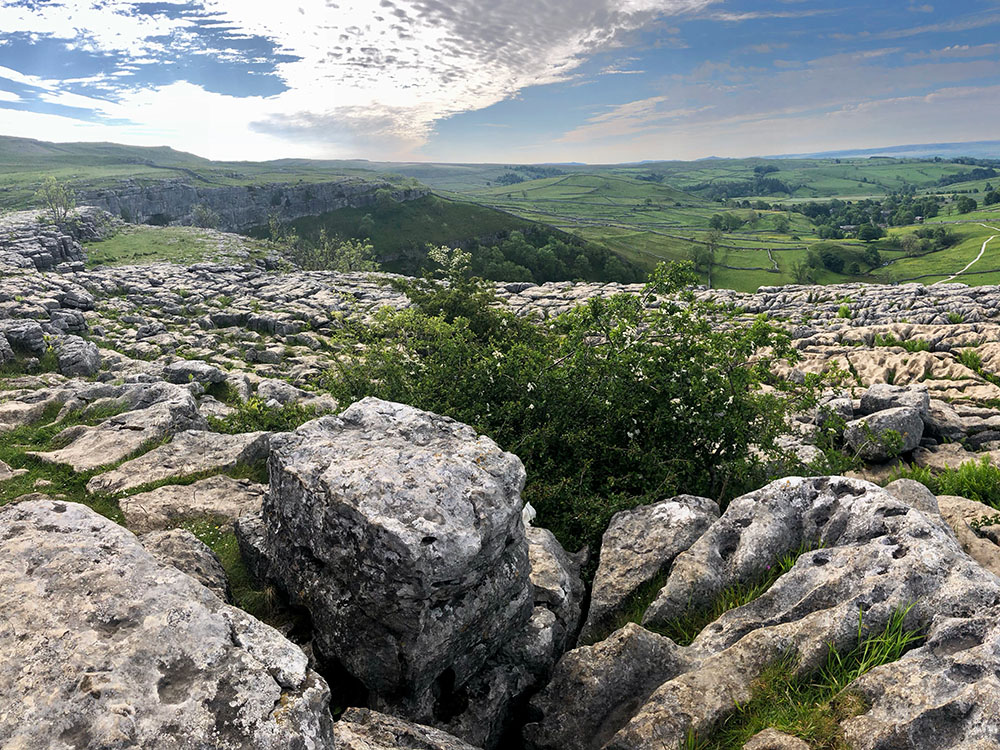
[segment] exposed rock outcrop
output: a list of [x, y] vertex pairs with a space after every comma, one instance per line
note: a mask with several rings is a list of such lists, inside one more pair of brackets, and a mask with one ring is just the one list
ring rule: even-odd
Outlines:
[[4, 612], [0, 633], [0, 745], [9, 749], [142, 747], [151, 750], [184, 750], [188, 748], [254, 748], [258, 750], [326, 750], [335, 747], [327, 683], [308, 668], [305, 653], [271, 628], [223, 602], [194, 579], [155, 559], [131, 533], [81, 505], [45, 500], [0, 507], [0, 606]]
[[710, 499], [683, 495], [654, 504], [620, 512], [614, 516], [602, 539], [599, 564], [593, 584], [587, 619], [580, 636], [580, 643], [589, 643], [604, 637], [611, 631], [616, 620], [634, 597], [667, 573], [676, 556], [691, 546], [719, 516], [719, 506]]
[[284, 221], [306, 216], [315, 216], [342, 208], [366, 208], [376, 205], [376, 191], [387, 190], [395, 201], [412, 200], [429, 194], [427, 188], [403, 188], [384, 181], [345, 177], [336, 181], [286, 184], [281, 183], [223, 187], [203, 184], [193, 179], [171, 179], [148, 185], [126, 182], [112, 189], [90, 191], [80, 196], [85, 202], [102, 208], [131, 222], [195, 224], [194, 208], [201, 206], [217, 215], [220, 229], [238, 231], [265, 224], [267, 215], [275, 213]]
[[[995, 705], [1000, 692], [993, 670], [999, 667], [1000, 580], [966, 556], [942, 517], [909, 506], [877, 487], [861, 481], [834, 477], [782, 480], [736, 500], [690, 549], [678, 555], [665, 585], [643, 618], [652, 626], [709, 604], [728, 586], [756, 581], [779, 556], [811, 547], [765, 593], [741, 607], [726, 612], [683, 648], [630, 624], [604, 642], [568, 653], [559, 664], [551, 682], [533, 702], [541, 718], [524, 730], [531, 748], [638, 750], [678, 746], [690, 731], [704, 737], [752, 695], [752, 683], [767, 665], [794, 653], [799, 674], [807, 675], [821, 667], [831, 646], [841, 652], [857, 644], [859, 617], [868, 633], [880, 631], [894, 614], [910, 606], [905, 625], [924, 631], [927, 641], [900, 660], [877, 668], [850, 686], [867, 700], [868, 709], [842, 725], [849, 746], [865, 749], [903, 747], [923, 750], [996, 740], [1000, 727]], [[657, 669], [633, 680], [628, 674], [641, 660], [621, 657], [625, 643], [650, 642], [664, 654]], [[606, 704], [597, 706], [597, 693]]]
[[434, 688], [443, 693], [468, 681], [530, 619], [533, 595], [529, 583], [528, 548], [522, 524], [520, 491], [526, 478], [520, 461], [462, 424], [408, 407], [368, 398], [348, 408], [341, 415], [316, 419], [292, 433], [273, 437], [269, 464], [271, 487], [263, 506], [263, 549], [258, 552], [268, 563], [266, 572], [297, 603], [310, 609], [316, 628], [314, 645], [322, 658], [335, 659], [386, 703], [418, 708]]

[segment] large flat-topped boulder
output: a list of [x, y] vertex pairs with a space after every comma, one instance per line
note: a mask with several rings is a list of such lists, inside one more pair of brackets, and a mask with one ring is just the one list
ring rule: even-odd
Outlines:
[[329, 690], [324, 680], [308, 668], [305, 653], [274, 630], [222, 601], [194, 579], [156, 560], [131, 533], [82, 505], [45, 500], [25, 502], [0, 508], [0, 602], [4, 615], [0, 625], [0, 746], [13, 750], [65, 750], [231, 748], [323, 750], [334, 747]]
[[232, 469], [239, 465], [252, 464], [266, 457], [271, 433], [265, 432], [256, 432], [233, 435], [191, 430], [177, 434], [171, 441], [90, 480], [87, 485], [87, 490], [92, 493], [111, 493], [124, 491], [169, 478], [188, 476], [208, 471], [220, 471]]
[[262, 508], [262, 522], [238, 524], [238, 528], [263, 530], [262, 537], [243, 533], [243, 541], [263, 547], [250, 556], [263, 558], [272, 578], [296, 601], [309, 609], [316, 629], [315, 644], [322, 657], [336, 659], [371, 690], [383, 697], [411, 698], [425, 693], [437, 680], [446, 686], [461, 685], [531, 617], [533, 600], [520, 494], [526, 477], [521, 461], [466, 425], [406, 406], [366, 397], [337, 416], [324, 417], [273, 438], [269, 465], [271, 486]]

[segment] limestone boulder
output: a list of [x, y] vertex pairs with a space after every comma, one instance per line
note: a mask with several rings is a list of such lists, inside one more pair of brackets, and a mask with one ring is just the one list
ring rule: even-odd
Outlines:
[[171, 441], [90, 480], [86, 486], [89, 493], [112, 493], [126, 491], [149, 483], [171, 478], [188, 476], [208, 471], [222, 471], [232, 469], [240, 465], [250, 465], [262, 460], [267, 456], [271, 433], [265, 432], [255, 432], [232, 435], [192, 430], [177, 433]]
[[844, 437], [848, 446], [862, 458], [872, 461], [885, 461], [897, 453], [908, 453], [919, 445], [924, 429], [924, 423], [917, 409], [910, 407], [897, 407], [878, 412], [866, 417], [850, 422], [846, 427]]
[[60, 373], [69, 377], [89, 377], [95, 375], [101, 368], [101, 358], [97, 345], [78, 336], [61, 336], [54, 345]]
[[930, 405], [930, 398], [927, 386], [917, 385], [899, 386], [882, 383], [877, 383], [868, 388], [861, 398], [861, 414], [868, 415], [893, 408], [906, 407], [916, 409], [922, 419], [928, 416]]
[[523, 733], [526, 747], [532, 750], [600, 750], [653, 691], [666, 681], [690, 669], [692, 662], [673, 641], [630, 623], [601, 642], [571, 651], [561, 660], [551, 681], [531, 702], [532, 708], [541, 719], [526, 726]]
[[697, 540], [719, 516], [719, 506], [711, 499], [682, 495], [664, 501], [617, 513], [612, 519], [602, 538], [598, 568], [594, 579], [587, 619], [580, 635], [580, 643], [591, 643], [602, 638], [621, 624], [616, 622], [633, 598], [658, 581], [661, 585], [675, 558]]
[[138, 533], [170, 528], [185, 521], [206, 518], [234, 520], [247, 514], [259, 512], [266, 487], [246, 479], [237, 480], [223, 474], [185, 485], [165, 485], [154, 490], [122, 498], [120, 504], [127, 526]]
[[581, 569], [584, 559], [582, 555], [569, 555], [549, 530], [537, 527], [527, 527], [526, 532], [529, 548], [530, 578], [534, 594], [534, 603], [551, 611], [555, 617], [558, 631], [555, 637], [555, 649], [561, 654], [570, 640], [575, 638], [580, 625], [582, 604], [586, 591], [581, 575]]
[[809, 744], [800, 738], [794, 737], [771, 728], [758, 733], [743, 745], [742, 750], [810, 750]]
[[[896, 613], [906, 610], [904, 626], [926, 637], [901, 659], [877, 668], [851, 685], [868, 701], [866, 711], [841, 725], [851, 748], [907, 747], [922, 750], [945, 747], [971, 747], [999, 736], [1000, 716], [995, 710], [1000, 690], [996, 669], [1000, 667], [1000, 580], [966, 555], [941, 515], [926, 513], [865, 482], [838, 477], [787, 478], [731, 502], [722, 516], [685, 552], [678, 555], [661, 592], [643, 619], [652, 626], [713, 603], [725, 589], [756, 582], [781, 555], [797, 554], [795, 564], [755, 600], [724, 613], [702, 630], [690, 646], [681, 648], [668, 639], [654, 642], [676, 650], [676, 658], [659, 674], [633, 689], [626, 676], [604, 681], [594, 670], [636, 668], [637, 658], [596, 658], [641, 629], [632, 624], [600, 643], [568, 652], [558, 665], [548, 686], [532, 702], [538, 718], [524, 729], [529, 747], [649, 750], [678, 746], [692, 732], [703, 737], [751, 697], [755, 679], [775, 660], [794, 656], [801, 675], [811, 675], [825, 663], [831, 647], [841, 653], [857, 644], [860, 619], [863, 633], [879, 633]], [[587, 696], [599, 692], [601, 708]], [[617, 694], [604, 688], [621, 685]]]
[[[936, 498], [942, 516], [954, 532], [963, 550], [986, 569], [1000, 577], [1000, 547], [997, 540], [1000, 539], [1000, 525], [988, 521], [995, 519], [1000, 520], [1000, 513], [997, 509], [963, 497], [942, 495]], [[977, 525], [987, 522], [984, 528], [978, 531], [971, 525], [977, 521]]]
[[231, 594], [227, 575], [219, 559], [212, 550], [189, 531], [181, 529], [172, 529], [150, 532], [138, 538], [143, 547], [162, 563], [173, 566], [196, 580], [215, 594], [223, 601], [231, 602]]
[[82, 505], [47, 500], [23, 502], [0, 508], [0, 600], [4, 615], [0, 627], [0, 745], [11, 750], [127, 748], [186, 750], [190, 748], [232, 748], [325, 750], [335, 746], [327, 683], [309, 668], [304, 652], [273, 629], [227, 605], [197, 581], [153, 557], [131, 533]]
[[291, 433], [274, 436], [269, 463], [270, 489], [258, 521], [251, 516], [236, 526], [243, 545], [258, 545], [251, 558], [265, 561], [266, 575], [313, 616], [315, 649], [322, 658], [336, 660], [381, 700], [400, 705], [418, 705], [433, 687], [442, 694], [468, 681], [531, 617], [533, 606], [527, 543], [521, 518], [524, 469], [520, 461], [462, 423], [406, 406], [367, 397], [338, 415], [312, 420]]
[[227, 380], [227, 373], [220, 369], [206, 362], [194, 359], [190, 360], [182, 359], [167, 365], [164, 369], [164, 377], [168, 382], [176, 384], [185, 384], [191, 382], [199, 383], [203, 385], [209, 383], [221, 383]]
[[932, 515], [941, 513], [937, 501], [933, 493], [924, 485], [911, 479], [898, 479], [886, 485], [885, 489], [889, 494], [913, 508]]

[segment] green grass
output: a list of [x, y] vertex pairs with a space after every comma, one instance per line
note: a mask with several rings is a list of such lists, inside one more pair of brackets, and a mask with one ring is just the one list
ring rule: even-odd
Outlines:
[[248, 570], [240, 552], [232, 522], [227, 519], [207, 517], [182, 523], [179, 527], [190, 531], [211, 549], [218, 557], [226, 572], [235, 605], [262, 621], [269, 621], [274, 614], [277, 597], [273, 588], [258, 585]]
[[856, 645], [845, 653], [836, 652], [831, 643], [825, 663], [817, 672], [802, 675], [797, 658], [789, 655], [769, 665], [753, 683], [750, 702], [736, 706], [734, 712], [714, 731], [704, 739], [691, 735], [680, 747], [694, 750], [739, 750], [751, 737], [769, 727], [806, 741], [813, 750], [848, 750], [841, 733], [841, 723], [864, 712], [868, 707], [862, 697], [848, 689], [852, 682], [877, 667], [894, 662], [923, 641], [922, 632], [906, 628], [905, 621], [911, 607], [894, 610], [883, 630], [872, 632], [865, 625], [863, 611], [859, 611]]
[[948, 468], [936, 473], [925, 467], [910, 466], [899, 470], [891, 476], [891, 480], [902, 478], [912, 479], [925, 485], [936, 495], [954, 495], [976, 501], [1000, 510], [1000, 469], [984, 456], [981, 461], [969, 461], [956, 468]]
[[[670, 638], [679, 645], [689, 646], [701, 631], [728, 611], [748, 604], [763, 594], [785, 573], [791, 570], [800, 555], [817, 548], [814, 544], [804, 544], [796, 550], [780, 557], [770, 565], [755, 579], [747, 583], [739, 583], [726, 589], [707, 607], [693, 608], [662, 626], [643, 625], [648, 629]], [[667, 574], [661, 574], [642, 586], [626, 600], [618, 617], [603, 631], [591, 639], [591, 643], [598, 642], [630, 622], [640, 624], [646, 611], [655, 599], [666, 582]]]
[[139, 265], [165, 261], [181, 264], [188, 264], [205, 261], [227, 259], [230, 252], [244, 248], [250, 253], [250, 257], [262, 257], [268, 252], [263, 242], [229, 235], [221, 245], [218, 238], [205, 230], [192, 227], [158, 227], [138, 225], [126, 227], [113, 236], [105, 240], [86, 244], [86, 265], [91, 268], [104, 266]]

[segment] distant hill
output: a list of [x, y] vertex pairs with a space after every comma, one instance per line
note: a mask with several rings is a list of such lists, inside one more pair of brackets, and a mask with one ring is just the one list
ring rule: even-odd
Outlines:
[[762, 157], [776, 159], [803, 158], [852, 158], [876, 156], [888, 156], [900, 158], [924, 158], [938, 156], [942, 158], [967, 157], [988, 158], [1000, 158], [1000, 141], [978, 141], [970, 142], [903, 145], [869, 149], [859, 149], [798, 154], [786, 154]]

